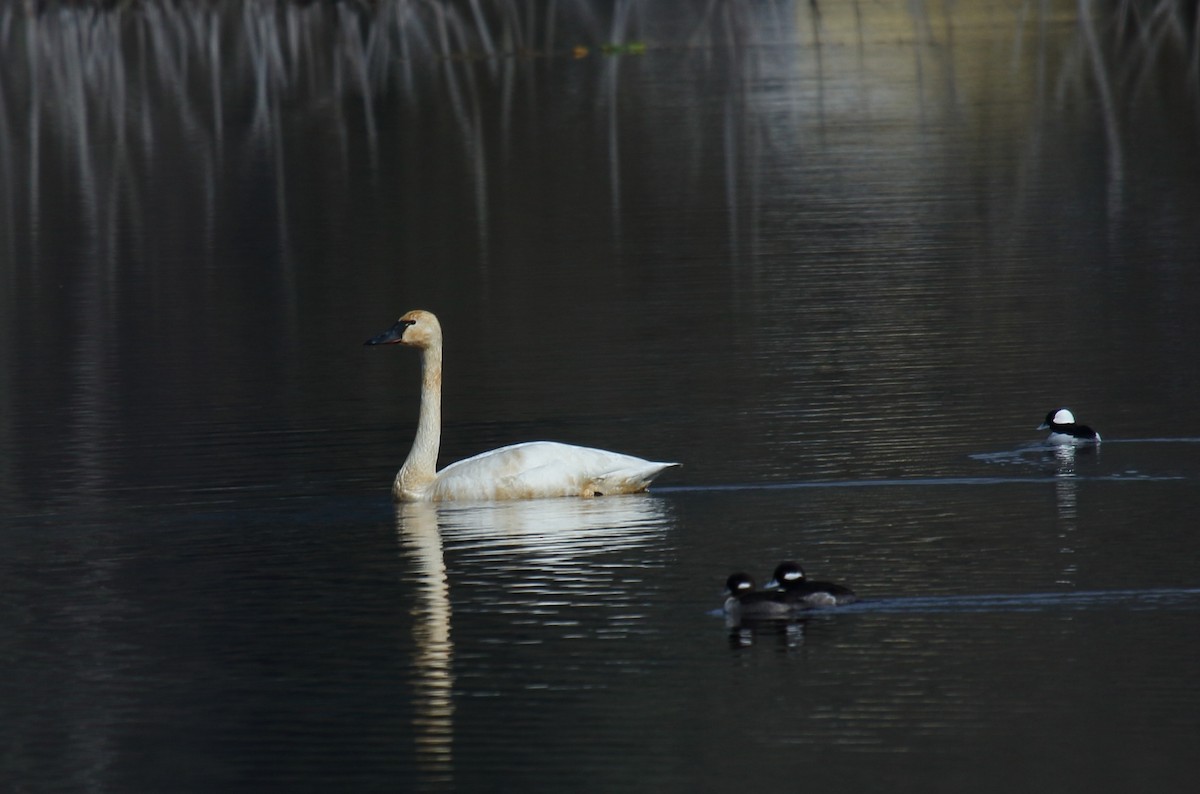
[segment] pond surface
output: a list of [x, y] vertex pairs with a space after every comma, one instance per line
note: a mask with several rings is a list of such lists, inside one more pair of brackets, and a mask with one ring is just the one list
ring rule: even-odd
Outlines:
[[[325, 790], [842, 791], [1191, 791], [1200, 744], [1200, 532], [1200, 223], [1200, 151], [1195, 94], [1155, 59], [1118, 58], [1111, 22], [988, 6], [930, 18], [884, 2], [814, 18], [811, 5], [728, 3], [721, 14], [683, 18], [633, 2], [571, 21], [491, 19], [490, 47], [504, 53], [520, 30], [551, 56], [439, 59], [435, 24], [421, 18], [375, 20], [407, 35], [359, 47], [345, 5], [296, 5], [263, 17], [89, 15], [77, 9], [34, 22], [5, 10], [0, 170], [0, 596], [0, 779], [12, 790], [201, 791]], [[392, 505], [388, 488], [415, 432], [420, 367], [414, 351], [361, 345], [412, 307], [437, 311], [447, 337], [442, 464], [500, 445], [543, 437], [680, 462], [647, 495], [492, 504]], [[762, 582], [783, 558], [856, 588], [862, 603], [777, 625], [729, 627], [720, 612], [725, 576], [746, 569]], [[1053, 449], [1034, 427], [1064, 404], [1104, 435], [1100, 448]], [[646, 44], [604, 54], [605, 40]]]

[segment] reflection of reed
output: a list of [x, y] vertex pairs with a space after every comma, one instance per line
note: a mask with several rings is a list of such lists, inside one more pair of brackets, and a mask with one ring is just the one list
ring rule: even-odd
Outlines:
[[1146, 3], [1118, 3], [1109, 8], [1092, 0], [1077, 0], [1075, 10], [1078, 22], [1078, 34], [1063, 56], [1061, 70], [1057, 77], [1061, 101], [1064, 85], [1092, 83], [1098, 103], [1105, 137], [1107, 161], [1107, 211], [1110, 219], [1116, 221], [1122, 216], [1125, 175], [1125, 155], [1121, 122], [1126, 108], [1144, 100], [1143, 94], [1152, 75], [1165, 84], [1186, 84], [1190, 100], [1195, 101], [1200, 90], [1200, 18], [1196, 18], [1194, 5], [1178, 0], [1152, 0]]
[[[119, 219], [138, 227], [146, 222], [145, 180], [168, 161], [171, 170], [189, 169], [203, 186], [206, 244], [211, 244], [220, 202], [218, 193], [229, 163], [261, 158], [273, 171], [275, 221], [282, 261], [288, 262], [289, 230], [288, 186], [283, 133], [299, 109], [333, 125], [344, 156], [363, 148], [374, 165], [379, 150], [375, 99], [398, 84], [408, 102], [441, 73], [475, 184], [477, 223], [486, 240], [488, 175], [477, 63], [510, 97], [513, 69], [498, 58], [553, 50], [560, 30], [592, 40], [601, 36], [600, 13], [583, 2], [569, 6], [576, 12], [565, 26], [556, 19], [557, 5], [540, 12], [530, 4], [391, 0], [369, 3], [317, 3], [264, 0], [217, 0], [203, 3], [69, 4], [7, 3], [0, 6], [0, 220], [0, 243], [16, 258], [14, 229], [39, 230], [38, 215], [43, 211], [45, 139], [60, 138], [67, 180], [79, 188], [85, 225], [110, 250], [117, 244]], [[627, 0], [613, 10], [611, 33], [624, 36], [635, 2]], [[364, 147], [353, 139], [355, 110], [360, 114]], [[197, 193], [180, 191], [180, 201]]]
[[[484, 144], [495, 136], [488, 124], [486, 97], [498, 94], [507, 120], [515, 83], [526, 73], [513, 67], [514, 59], [564, 52], [571, 44], [628, 41], [648, 31], [658, 45], [682, 44], [699, 50], [730, 53], [728, 70], [749, 86], [770, 68], [766, 45], [781, 43], [813, 50], [818, 116], [825, 83], [823, 47], [850, 39], [860, 49], [900, 30], [905, 19], [913, 32], [918, 82], [924, 45], [939, 44], [927, 4], [843, 8], [815, 2], [788, 5], [730, 2], [695, 4], [694, 20], [681, 24], [677, 4], [633, 0], [537, 5], [483, 0], [462, 3], [406, 0], [342, 3], [217, 0], [203, 3], [8, 3], [0, 6], [0, 240], [13, 259], [19, 254], [14, 229], [37, 233], [49, 189], [41, 183], [48, 173], [65, 173], [82, 198], [80, 210], [55, 214], [79, 218], [114, 262], [120, 221], [136, 226], [149, 223], [146, 178], [165, 164], [199, 178], [203, 191], [179, 191], [179, 202], [201, 193], [208, 241], [222, 205], [220, 194], [230, 163], [258, 156], [273, 169], [273, 207], [282, 258], [286, 263], [290, 230], [283, 132], [298, 113], [318, 115], [334, 129], [344, 158], [361, 149], [374, 164], [380, 147], [376, 99], [394, 88], [411, 108], [429, 108], [424, 96], [432, 86], [443, 95], [461, 133], [464, 159], [474, 183], [475, 219], [482, 244], [488, 239], [495, 166]], [[1182, 67], [1193, 90], [1200, 81], [1200, 35], [1186, 3], [1160, 0], [1141, 16], [1126, 2], [1109, 11], [1088, 0], [1074, 0], [1079, 32], [1052, 79], [1062, 84], [1091, 82], [1100, 96], [1108, 145], [1110, 213], [1119, 213], [1123, 168], [1118, 109], [1144, 92], [1152, 78]], [[731, 227], [755, 226], [736, 196], [756, 187], [755, 149], [768, 121], [751, 96], [734, 95], [730, 103], [724, 144], [738, 156], [727, 158]], [[623, 210], [620, 132], [635, 120], [617, 110], [622, 57], [608, 59], [596, 92], [606, 97], [612, 212], [617, 225]], [[954, 53], [954, 8], [943, 9], [943, 46]], [[1070, 7], [1052, 2], [1034, 11], [1043, 20]], [[49, 171], [43, 160], [52, 154], [66, 165]], [[1014, 32], [1019, 43], [1024, 19], [1017, 19]], [[512, 135], [503, 122], [500, 137]]]
[[453, 766], [454, 713], [453, 690], [453, 642], [451, 636], [451, 607], [446, 569], [438, 526], [436, 509], [432, 504], [406, 503], [397, 506], [397, 533], [401, 549], [410, 553], [417, 564], [419, 574], [417, 620], [414, 628], [416, 685], [414, 730], [418, 763], [430, 782], [447, 782], [452, 778]]
[[1095, 29], [1095, 22], [1089, 13], [1088, 0], [1079, 0], [1081, 29], [1089, 63], [1099, 96], [1106, 137], [1108, 157], [1108, 212], [1110, 218], [1115, 219], [1121, 215], [1121, 189], [1124, 178], [1124, 167], [1116, 112], [1109, 74]]
[[[7, 228], [39, 229], [36, 215], [42, 210], [44, 136], [61, 137], [68, 166], [83, 193], [86, 224], [112, 247], [118, 219], [144, 224], [145, 179], [165, 154], [187, 151], [186, 164], [203, 182], [205, 227], [211, 231], [219, 204], [217, 176], [248, 154], [261, 156], [274, 170], [275, 221], [285, 262], [289, 234], [283, 132], [299, 107], [332, 123], [344, 152], [363, 147], [374, 164], [379, 147], [375, 98], [397, 86], [408, 103], [439, 78], [463, 140], [465, 158], [475, 183], [476, 219], [483, 240], [488, 228], [489, 165], [484, 144], [489, 138], [481, 98], [491, 92], [479, 80], [490, 79], [508, 107], [517, 75], [510, 58], [555, 52], [577, 42], [631, 41], [650, 12], [646, 2], [553, 4], [542, 12], [527, 4], [473, 1], [465, 5], [445, 2], [283, 3], [265, 0], [219, 0], [207, 3], [73, 4], [66, 6], [4, 4], [0, 12], [0, 171], [6, 194], [0, 197]], [[749, 31], [764, 29], [748, 3], [729, 3], [719, 15], [708, 13], [690, 33], [690, 40], [741, 46]], [[621, 58], [610, 58], [605, 65], [612, 166], [612, 202], [616, 215], [621, 208], [616, 87]], [[351, 134], [353, 113], [360, 114], [365, 146], [359, 147]]]

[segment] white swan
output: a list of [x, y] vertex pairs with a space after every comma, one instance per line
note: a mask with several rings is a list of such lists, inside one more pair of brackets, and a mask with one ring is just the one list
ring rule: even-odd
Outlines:
[[393, 498], [405, 502], [465, 500], [486, 501], [571, 496], [591, 497], [606, 494], [643, 492], [660, 472], [680, 463], [654, 462], [623, 454], [547, 441], [529, 442], [504, 447], [467, 458], [436, 472], [441, 430], [442, 332], [435, 314], [417, 309], [405, 314], [392, 328], [367, 341], [367, 345], [400, 344], [421, 349], [423, 374], [418, 427], [410, 453], [397, 474], [393, 486]]

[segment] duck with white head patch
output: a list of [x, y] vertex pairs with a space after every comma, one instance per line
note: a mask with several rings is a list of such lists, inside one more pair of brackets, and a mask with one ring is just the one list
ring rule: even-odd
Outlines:
[[1044, 421], [1037, 429], [1052, 431], [1046, 440], [1052, 444], [1084, 444], [1101, 442], [1100, 434], [1087, 425], [1077, 423], [1071, 411], [1065, 407], [1055, 411], [1049, 412]]
[[798, 607], [797, 603], [780, 590], [761, 591], [756, 589], [754, 579], [747, 574], [741, 572], [732, 574], [727, 578], [726, 587], [727, 598], [724, 607], [726, 615], [734, 621], [788, 618], [794, 615]]
[[842, 606], [855, 603], [858, 599], [857, 595], [848, 587], [836, 583], [808, 580], [803, 569], [798, 563], [791, 561], [780, 562], [775, 570], [772, 581], [768, 583], [767, 588], [776, 588], [788, 599], [800, 608]]

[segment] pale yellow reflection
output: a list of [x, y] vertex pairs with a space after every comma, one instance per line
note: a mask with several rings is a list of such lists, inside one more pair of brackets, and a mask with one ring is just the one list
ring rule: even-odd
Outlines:
[[396, 528], [400, 549], [415, 561], [420, 578], [416, 598], [414, 633], [416, 652], [414, 663], [416, 682], [414, 731], [418, 764], [430, 780], [448, 780], [452, 777], [454, 728], [452, 615], [448, 579], [435, 507], [427, 503], [397, 504]]
[[[401, 554], [414, 562], [418, 578], [414, 609], [415, 672], [414, 725], [417, 761], [426, 781], [450, 781], [453, 776], [454, 716], [454, 649], [451, 605], [444, 542], [465, 560], [483, 557], [488, 569], [535, 572], [548, 583], [579, 583], [579, 572], [594, 571], [596, 555], [640, 547], [662, 537], [668, 527], [666, 502], [645, 494], [584, 499], [555, 499], [485, 503], [401, 503], [396, 506], [396, 531]], [[610, 603], [628, 583], [612, 580], [606, 567], [603, 588]]]

